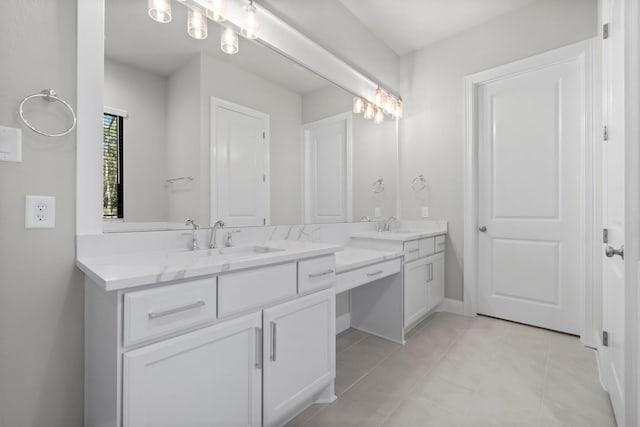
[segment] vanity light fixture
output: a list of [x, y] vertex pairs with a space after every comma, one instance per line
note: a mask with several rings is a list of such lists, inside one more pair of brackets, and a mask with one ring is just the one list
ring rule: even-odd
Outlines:
[[245, 14], [244, 21], [242, 26], [241, 31], [242, 36], [248, 39], [256, 39], [258, 35], [259, 22], [257, 16], [256, 8], [253, 4], [253, 0], [249, 0], [249, 4], [245, 6]]
[[188, 34], [193, 38], [198, 40], [202, 40], [207, 38], [208, 32], [207, 22], [207, 18], [203, 12], [198, 9], [192, 8], [188, 8], [188, 17], [187, 22]]
[[208, 18], [218, 23], [226, 21], [226, 0], [207, 0], [206, 5], [206, 14]]
[[225, 27], [222, 27], [221, 38], [221, 49], [224, 53], [231, 54], [236, 54], [239, 50], [238, 40], [238, 36], [236, 32], [230, 27]]
[[375, 109], [374, 105], [368, 102], [367, 102], [364, 108], [364, 118], [367, 119], [373, 119], [375, 115]]
[[388, 95], [386, 101], [384, 105], [384, 112], [387, 114], [393, 114], [393, 111], [394, 113], [396, 107], [397, 101], [392, 95]]
[[374, 95], [374, 103], [379, 107], [384, 107], [387, 101], [388, 96], [386, 92], [382, 89], [378, 87]]
[[377, 124], [382, 124], [384, 121], [384, 111], [382, 108], [378, 107], [376, 110], [374, 118], [374, 122]]
[[365, 105], [364, 100], [360, 97], [357, 96], [353, 98], [353, 113], [359, 114], [364, 112]]
[[170, 0], [148, 0], [148, 13], [151, 18], [160, 23], [167, 23], [171, 22], [172, 18], [171, 11], [171, 4]]
[[403, 117], [403, 105], [401, 100], [398, 100], [396, 103], [395, 108], [392, 115], [393, 115], [393, 117], [398, 119]]

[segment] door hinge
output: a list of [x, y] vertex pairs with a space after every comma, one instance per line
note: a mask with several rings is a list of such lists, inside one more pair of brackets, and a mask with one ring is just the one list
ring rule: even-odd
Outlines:
[[603, 243], [605, 244], [609, 243], [609, 230], [606, 228], [604, 228], [603, 231]]
[[263, 225], [266, 225], [266, 218], [263, 218]]
[[604, 141], [608, 141], [609, 139], [609, 135], [608, 128], [609, 127], [605, 126], [603, 128], [603, 139]]
[[605, 39], [605, 40], [609, 38], [609, 24], [607, 23], [603, 25], [603, 39]]
[[264, 173], [262, 179], [263, 177], [263, 183], [266, 182], [266, 176]]
[[262, 136], [263, 136], [263, 140], [267, 139], [266, 138], [266, 132], [263, 131]]
[[603, 331], [602, 336], [602, 342], [603, 346], [608, 347], [609, 342], [608, 333], [607, 331]]

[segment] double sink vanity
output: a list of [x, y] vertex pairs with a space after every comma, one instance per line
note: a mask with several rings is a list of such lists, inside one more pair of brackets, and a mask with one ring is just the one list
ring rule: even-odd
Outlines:
[[[163, 426], [281, 426], [312, 403], [327, 403], [336, 399], [334, 391], [335, 374], [336, 294], [350, 292], [350, 327], [404, 344], [404, 333], [437, 308], [444, 297], [444, 255], [446, 224], [438, 224], [428, 230], [379, 232], [367, 230], [368, 224], [343, 224], [340, 245], [324, 241], [280, 240], [252, 240], [250, 228], [244, 230], [245, 238], [238, 246], [194, 251], [179, 249], [167, 242], [171, 233], [129, 233], [79, 238], [79, 247], [93, 247], [76, 261], [85, 276], [85, 395], [86, 425], [122, 427]], [[149, 245], [133, 248], [127, 242], [146, 238]]]

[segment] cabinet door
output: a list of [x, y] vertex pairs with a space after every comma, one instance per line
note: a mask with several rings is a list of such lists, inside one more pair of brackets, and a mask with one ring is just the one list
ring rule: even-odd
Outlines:
[[281, 424], [315, 394], [331, 383], [335, 377], [335, 295], [333, 289], [327, 289], [263, 311], [264, 331], [264, 367], [263, 408], [264, 426], [275, 426]]
[[411, 325], [428, 311], [427, 306], [427, 288], [428, 268], [426, 259], [421, 259], [412, 262], [406, 263], [404, 267], [404, 326], [406, 327]]
[[429, 273], [427, 285], [428, 291], [428, 311], [439, 305], [444, 299], [444, 253], [439, 253], [427, 259], [429, 269], [428, 273]]
[[123, 427], [170, 427], [181, 426], [200, 427], [261, 426], [261, 356], [259, 342], [261, 335], [261, 313], [255, 314], [229, 321], [158, 343], [125, 353], [123, 357]]

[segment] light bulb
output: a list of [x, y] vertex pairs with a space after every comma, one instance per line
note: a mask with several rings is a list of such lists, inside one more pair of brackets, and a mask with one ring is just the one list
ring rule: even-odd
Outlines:
[[375, 93], [374, 98], [374, 103], [379, 107], [384, 107], [385, 104], [387, 100], [387, 96], [386, 92], [382, 89], [378, 88]]
[[222, 22], [226, 20], [226, 0], [208, 0], [206, 7], [206, 13], [207, 17], [217, 22]]
[[384, 121], [384, 112], [382, 108], [377, 108], [375, 114], [374, 118], [374, 122], [377, 124], [382, 124]]
[[384, 105], [384, 112], [387, 114], [392, 114], [395, 110], [397, 101], [396, 100], [393, 96], [389, 95], [388, 95], [387, 99]]
[[192, 38], [200, 40], [206, 39], [208, 34], [207, 21], [206, 17], [200, 10], [189, 8], [188, 11], [188, 18], [187, 23], [188, 33]]
[[362, 98], [356, 96], [356, 97], [353, 98], [353, 113], [359, 114], [364, 112], [364, 102]]
[[221, 34], [221, 49], [224, 53], [231, 54], [235, 54], [239, 51], [238, 40], [238, 36], [231, 27], [223, 27]]
[[258, 33], [259, 23], [257, 17], [256, 8], [251, 1], [250, 4], [245, 7], [245, 16], [243, 24], [241, 29], [241, 33], [245, 38], [250, 39], [255, 39], [258, 37]]
[[148, 0], [148, 13], [151, 18], [158, 22], [162, 23], [166, 23], [170, 22], [172, 18], [171, 13], [171, 5], [170, 0]]
[[375, 113], [375, 109], [372, 103], [367, 102], [364, 108], [364, 118], [366, 119], [370, 119], [374, 118]]
[[393, 113], [393, 117], [396, 118], [402, 118], [403, 114], [403, 106], [402, 101], [398, 100], [396, 104], [395, 109]]

